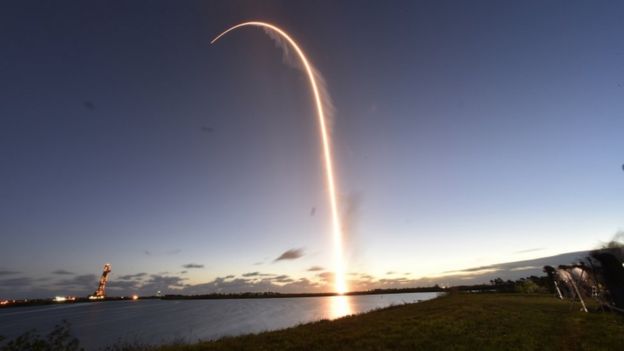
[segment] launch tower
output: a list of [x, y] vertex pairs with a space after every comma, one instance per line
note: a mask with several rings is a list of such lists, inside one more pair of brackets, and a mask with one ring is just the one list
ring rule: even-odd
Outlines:
[[107, 281], [108, 274], [111, 272], [111, 265], [107, 263], [104, 266], [103, 272], [99, 281], [99, 285], [96, 291], [90, 296], [89, 295], [89, 299], [104, 299], [105, 297], [105, 288]]

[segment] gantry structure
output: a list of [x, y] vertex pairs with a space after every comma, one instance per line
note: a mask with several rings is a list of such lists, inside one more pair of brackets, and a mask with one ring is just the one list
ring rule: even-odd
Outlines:
[[104, 299], [105, 297], [105, 289], [107, 281], [108, 276], [111, 271], [111, 264], [107, 263], [104, 267], [102, 274], [100, 278], [98, 287], [96, 291], [88, 298], [93, 299]]

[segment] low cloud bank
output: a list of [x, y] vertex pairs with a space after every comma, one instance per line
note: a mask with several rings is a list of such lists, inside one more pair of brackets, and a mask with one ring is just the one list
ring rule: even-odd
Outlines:
[[[314, 266], [307, 269], [304, 277], [255, 271], [238, 275], [225, 275], [204, 283], [191, 284], [186, 275], [169, 273], [151, 274], [144, 272], [123, 275], [118, 277], [112, 276], [107, 286], [107, 293], [112, 296], [123, 296], [133, 294], [148, 296], [158, 294], [195, 294], [257, 292], [300, 293], [331, 292], [333, 288], [334, 274], [318, 266]], [[553, 266], [572, 263], [587, 255], [587, 251], [581, 251], [537, 259], [476, 267], [444, 272], [437, 276], [412, 278], [407, 274], [402, 275], [395, 272], [387, 272], [380, 277], [364, 273], [350, 273], [348, 284], [351, 291], [432, 286], [436, 284], [444, 286], [482, 284], [499, 277], [505, 280], [514, 280], [532, 275], [541, 276], [544, 264]], [[0, 274], [0, 298], [22, 298], [51, 297], [57, 295], [67, 295], [86, 296], [96, 290], [98, 277], [94, 274], [74, 275], [59, 274], [58, 279], [36, 279], [22, 275], [18, 272], [10, 271], [10, 274]], [[302, 257], [297, 254], [291, 256]]]

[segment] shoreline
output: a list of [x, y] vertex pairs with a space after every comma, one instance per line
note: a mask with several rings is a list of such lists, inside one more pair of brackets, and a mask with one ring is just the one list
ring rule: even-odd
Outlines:
[[[550, 294], [500, 293], [448, 293], [425, 301], [392, 305], [334, 319], [321, 319], [284, 328], [215, 338], [207, 341], [163, 341], [153, 345], [157, 340], [138, 341], [122, 340], [112, 344], [86, 343], [87, 350], [166, 351], [195, 350], [410, 350], [419, 349], [426, 350], [471, 349], [488, 350], [569, 350], [617, 349], [624, 341], [624, 315], [602, 311], [593, 300], [588, 305], [590, 313], [581, 312], [579, 303], [557, 299]], [[67, 342], [80, 341], [71, 337], [70, 326], [66, 324]]]
[[12, 340], [33, 329], [40, 335], [45, 337], [54, 325], [60, 325], [64, 319], [70, 323], [68, 334], [77, 337], [87, 350], [97, 350], [101, 347], [117, 341], [121, 343], [132, 342], [161, 345], [180, 340], [190, 343], [202, 340], [214, 340], [225, 336], [242, 335], [270, 330], [278, 330], [316, 321], [334, 319], [350, 314], [358, 314], [394, 305], [423, 301], [437, 297], [440, 293], [413, 293], [361, 296], [336, 296], [300, 298], [267, 299], [167, 301], [152, 300], [137, 304], [129, 301], [127, 303], [94, 305], [90, 304], [57, 306], [51, 307], [34, 307], [27, 309], [15, 309], [0, 315], [0, 324], [8, 322], [7, 329], [0, 333]]
[[197, 295], [181, 295], [169, 294], [161, 296], [143, 296], [135, 300], [130, 296], [114, 296], [96, 300], [80, 297], [70, 300], [59, 302], [52, 299], [32, 299], [24, 301], [16, 300], [12, 303], [0, 306], [0, 310], [17, 307], [23, 307], [70, 304], [81, 303], [98, 303], [118, 301], [163, 300], [217, 300], [240, 299], [264, 299], [287, 298], [325, 297], [336, 296], [348, 296], [381, 295], [398, 294], [411, 293], [446, 292], [449, 290], [436, 287], [421, 287], [417, 288], [393, 289], [378, 289], [367, 291], [354, 291], [343, 294], [333, 293], [282, 293], [270, 292], [219, 294], [220, 293]]
[[190, 350], [408, 350], [420, 349], [425, 350], [471, 349], [490, 350], [524, 350], [529, 349], [552, 350], [618, 349], [624, 342], [624, 316], [613, 313], [600, 312], [597, 305], [592, 305], [592, 313], [579, 312], [575, 303], [559, 300], [548, 294], [486, 293], [475, 294], [453, 293], [422, 302], [391, 306], [359, 314], [346, 316], [333, 320], [321, 320], [279, 330], [221, 338], [217, 340], [155, 346], [142, 346], [141, 350], [167, 351]]

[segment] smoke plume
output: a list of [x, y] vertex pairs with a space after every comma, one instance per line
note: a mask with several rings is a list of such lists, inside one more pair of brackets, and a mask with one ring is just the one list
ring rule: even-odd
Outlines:
[[[314, 66], [311, 62], [307, 62], [310, 64], [313, 75], [316, 81], [318, 90], [320, 95], [327, 124], [330, 134], [333, 129], [335, 114], [335, 107], [328, 90], [325, 78]], [[276, 46], [281, 49], [283, 62], [289, 66], [306, 73], [304, 65], [299, 58], [292, 54], [292, 50], [288, 43], [286, 40], [269, 28], [263, 28], [264, 32], [273, 40]]]

